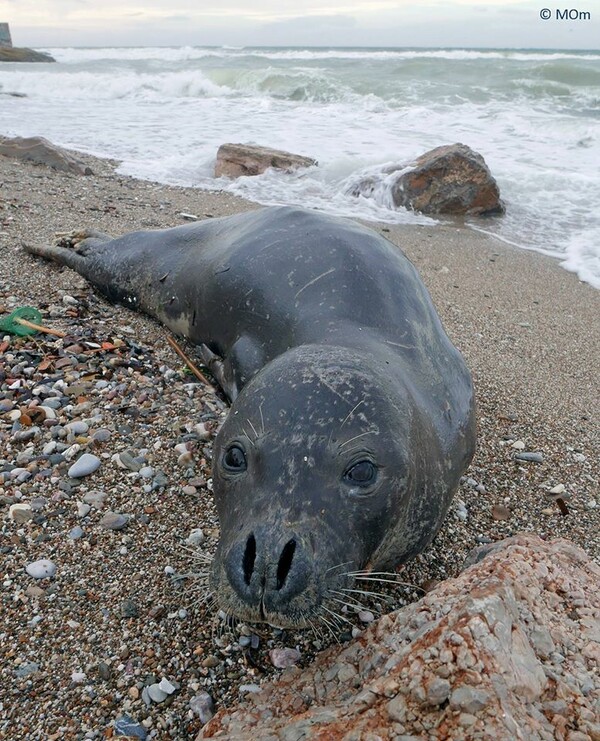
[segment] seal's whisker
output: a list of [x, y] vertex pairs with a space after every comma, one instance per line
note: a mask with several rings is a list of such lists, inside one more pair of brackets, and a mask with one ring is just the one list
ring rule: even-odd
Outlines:
[[180, 543], [176, 545], [178, 549], [183, 550], [192, 555], [192, 557], [196, 558], [199, 560], [204, 560], [208, 563], [212, 562], [214, 557], [212, 554], [208, 554], [202, 551], [195, 547]]
[[330, 597], [335, 601], [354, 609], [364, 610], [369, 609], [355, 598], [346, 594], [342, 591], [333, 590], [329, 590], [331, 593], [336, 594], [343, 598], [345, 600], [352, 600], [350, 601], [343, 601], [335, 597]]
[[374, 430], [369, 430], [353, 437], [343, 443], [341, 443], [339, 447], [340, 451], [345, 446], [357, 439], [363, 437], [367, 435], [374, 434]]
[[247, 418], [247, 421], [250, 426], [254, 432], [255, 436], [255, 441], [258, 440], [259, 436], [259, 435], [254, 426], [249, 418]]
[[242, 430], [245, 436], [248, 440], [252, 447], [256, 447], [254, 442], [247, 432], [243, 425], [242, 426]]
[[317, 616], [319, 620], [323, 623], [331, 635], [333, 639], [336, 643], [339, 643], [339, 639], [330, 622], [320, 611]]
[[347, 623], [353, 627], [354, 627], [354, 624], [349, 620], [343, 616], [331, 610], [324, 605], [322, 605], [322, 609], [323, 609], [329, 613], [332, 617], [339, 621], [342, 621]]
[[415, 589], [424, 593], [425, 594], [425, 590], [418, 586], [410, 583], [392, 579], [388, 579], [377, 577], [373, 577], [366, 575], [358, 575], [353, 577], [356, 579], [389, 584], [397, 586], [403, 586], [409, 588]]
[[361, 399], [348, 414], [342, 422], [339, 429], [341, 430], [350, 417], [351, 417], [358, 408], [360, 405], [364, 403], [364, 399]]
[[399, 576], [398, 572], [394, 571], [389, 572], [387, 571], [374, 571], [366, 569], [358, 570], [352, 572], [348, 572], [349, 575], [354, 576], [366, 575], [367, 576], [384, 576], [397, 577]]
[[[365, 606], [356, 602], [349, 602], [339, 599], [335, 597], [330, 597], [330, 599], [343, 606], [354, 611], [354, 612], [361, 611], [365, 611], [369, 609]], [[378, 610], [375, 611], [379, 612]]]
[[347, 561], [336, 565], [329, 568], [325, 571], [326, 574], [334, 570], [342, 567], [352, 563], [352, 561]]
[[206, 593], [205, 593], [188, 604], [192, 607], [196, 607], [200, 605], [204, 605], [209, 611], [214, 605], [214, 594], [210, 592]]
[[266, 432], [262, 410], [263, 403], [261, 402], [259, 406], [259, 412], [261, 419], [262, 435], [266, 435]]
[[323, 632], [318, 625], [316, 620], [312, 619], [307, 616], [306, 619], [310, 628], [315, 636], [323, 642], [325, 641], [325, 637]]
[[359, 594], [368, 597], [374, 597], [381, 600], [389, 602], [393, 601], [391, 597], [382, 592], [365, 590], [359, 589], [352, 589], [342, 588], [342, 592], [346, 593]]

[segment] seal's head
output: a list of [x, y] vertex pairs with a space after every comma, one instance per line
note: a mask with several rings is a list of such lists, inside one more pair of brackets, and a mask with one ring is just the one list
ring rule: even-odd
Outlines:
[[392, 380], [389, 365], [347, 348], [303, 346], [290, 350], [264, 367], [241, 391], [216, 439], [213, 466], [214, 491], [221, 527], [221, 536], [211, 573], [211, 588], [224, 612], [250, 622], [266, 622], [279, 627], [302, 627], [312, 622], [356, 569], [385, 567], [407, 559], [433, 537], [441, 519], [438, 506], [414, 509], [415, 494], [423, 479], [423, 461], [433, 458], [430, 448], [417, 455], [414, 448], [423, 443], [423, 423], [408, 390], [399, 385], [397, 376]]

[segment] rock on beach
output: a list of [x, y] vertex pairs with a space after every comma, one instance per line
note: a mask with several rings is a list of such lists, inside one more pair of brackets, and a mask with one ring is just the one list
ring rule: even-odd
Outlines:
[[0, 135], [0, 155], [7, 157], [31, 162], [35, 164], [44, 165], [53, 169], [80, 175], [87, 175], [92, 174], [91, 169], [80, 162], [74, 156], [42, 137], [23, 137], [8, 138]]
[[600, 624], [600, 568], [584, 552], [566, 540], [543, 541], [534, 535], [520, 535], [495, 545], [493, 551], [458, 577], [440, 584], [418, 602], [383, 617], [364, 631], [359, 641], [328, 650], [302, 671], [294, 667], [237, 707], [219, 710], [197, 739], [226, 737], [231, 741], [253, 738], [351, 738], [395, 739], [433, 733], [439, 738], [559, 739], [567, 727], [576, 727], [589, 739], [597, 737], [598, 727], [594, 709], [600, 690], [597, 662], [600, 655], [598, 628]]

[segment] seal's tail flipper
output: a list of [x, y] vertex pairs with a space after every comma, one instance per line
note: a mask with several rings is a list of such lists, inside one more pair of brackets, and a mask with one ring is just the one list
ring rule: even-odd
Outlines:
[[68, 233], [57, 234], [57, 239], [54, 245], [45, 245], [22, 243], [23, 248], [31, 254], [68, 266], [85, 275], [84, 268], [87, 256], [93, 248], [111, 239], [108, 235], [90, 230], [85, 230]]

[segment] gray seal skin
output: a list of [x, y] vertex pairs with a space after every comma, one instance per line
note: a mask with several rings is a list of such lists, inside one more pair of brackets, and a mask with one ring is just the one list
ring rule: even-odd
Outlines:
[[458, 350], [450, 343], [416, 269], [394, 244], [357, 223], [297, 208], [273, 207], [159, 231], [132, 232], [114, 240], [99, 234], [74, 242], [72, 247], [30, 247], [30, 251], [74, 268], [110, 299], [146, 312], [198, 346], [233, 405], [215, 441], [213, 460], [214, 494], [222, 532], [210, 574], [211, 588], [224, 612], [244, 620], [300, 627], [324, 620], [350, 586], [355, 570], [388, 570], [421, 552], [436, 535], [475, 447], [474, 397], [470, 375]]

